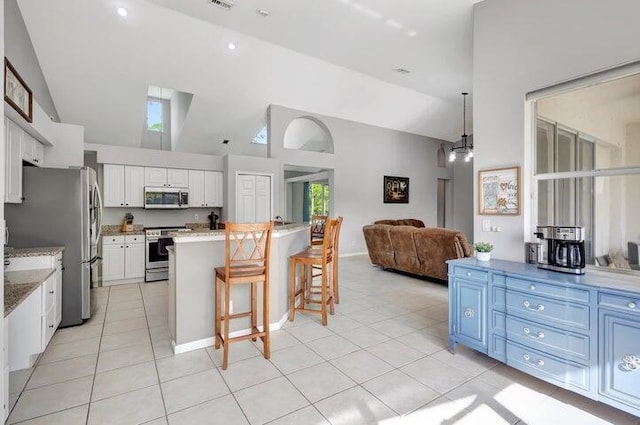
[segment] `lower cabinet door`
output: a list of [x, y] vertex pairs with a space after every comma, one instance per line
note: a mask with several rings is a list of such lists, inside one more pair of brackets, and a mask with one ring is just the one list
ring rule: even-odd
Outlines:
[[103, 244], [102, 255], [103, 259], [102, 264], [102, 281], [122, 280], [124, 279], [125, 269], [125, 253], [124, 244]]
[[144, 278], [145, 274], [145, 243], [128, 243], [125, 248], [125, 279], [138, 278]]
[[600, 394], [636, 409], [640, 409], [640, 315], [633, 315], [600, 309], [600, 333], [599, 337], [600, 357]]
[[487, 295], [487, 288], [486, 284], [478, 283], [456, 278], [455, 282], [456, 304], [455, 320], [457, 324], [456, 329], [456, 338], [461, 342], [472, 347], [486, 352], [487, 346], [486, 305]]

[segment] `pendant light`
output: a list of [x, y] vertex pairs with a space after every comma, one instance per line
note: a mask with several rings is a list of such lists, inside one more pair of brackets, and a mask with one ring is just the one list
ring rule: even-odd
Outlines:
[[461, 144], [458, 146], [453, 145], [450, 149], [450, 153], [448, 158], [449, 162], [454, 162], [457, 158], [459, 152], [463, 157], [465, 162], [469, 162], [473, 157], [473, 144], [469, 144], [467, 138], [469, 137], [466, 133], [466, 97], [468, 94], [467, 92], [463, 92], [463, 133], [461, 137]]

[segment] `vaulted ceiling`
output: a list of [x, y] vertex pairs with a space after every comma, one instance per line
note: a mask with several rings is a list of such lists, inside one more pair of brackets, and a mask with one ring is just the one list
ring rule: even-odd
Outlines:
[[[461, 92], [471, 90], [472, 0], [251, 0], [237, 0], [229, 12], [211, 5], [209, 0], [52, 0], [17, 0], [61, 121], [84, 125], [87, 142], [140, 147], [147, 89], [150, 84], [194, 94], [176, 150], [214, 154], [235, 153], [264, 155], [264, 147], [248, 143], [266, 123], [266, 106], [274, 104], [403, 131], [454, 141], [461, 135]], [[124, 19], [115, 12], [119, 6], [129, 11]], [[270, 16], [260, 17], [255, 8], [266, 8]], [[394, 73], [395, 68], [408, 69], [410, 74]], [[237, 46], [233, 51], [226, 46], [232, 42]], [[227, 146], [221, 143], [223, 139], [232, 140]]]

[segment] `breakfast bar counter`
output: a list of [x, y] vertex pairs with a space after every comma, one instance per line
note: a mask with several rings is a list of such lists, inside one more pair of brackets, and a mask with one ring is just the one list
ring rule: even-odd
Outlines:
[[[204, 230], [173, 234], [174, 246], [169, 248], [169, 273], [168, 322], [174, 353], [180, 353], [214, 345], [214, 291], [215, 267], [225, 266], [225, 234], [224, 230]], [[290, 224], [275, 227], [271, 238], [270, 281], [270, 330], [279, 329], [286, 319], [288, 311], [288, 262], [291, 255], [305, 249], [309, 243], [309, 226], [305, 224]], [[249, 310], [249, 288], [245, 285], [239, 285], [231, 291], [232, 308], [235, 313]], [[235, 320], [231, 322], [231, 333], [236, 335], [247, 333], [250, 326], [247, 318], [246, 324], [243, 320]], [[262, 303], [260, 294], [258, 305]]]

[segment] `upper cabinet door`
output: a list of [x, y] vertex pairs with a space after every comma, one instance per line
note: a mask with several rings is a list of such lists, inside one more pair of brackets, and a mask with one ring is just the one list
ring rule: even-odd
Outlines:
[[170, 187], [185, 188], [189, 188], [189, 170], [181, 169], [173, 169], [169, 168], [167, 171], [167, 185]]
[[124, 189], [124, 194], [125, 206], [138, 207], [144, 207], [144, 167], [134, 166], [125, 166]]
[[125, 206], [125, 166], [121, 165], [104, 164], [104, 185], [103, 183], [104, 203], [104, 207], [118, 207]]
[[212, 171], [205, 171], [204, 176], [205, 182], [204, 207], [223, 207], [223, 176], [222, 172]]
[[205, 172], [200, 170], [189, 170], [189, 207], [204, 207], [204, 196]]
[[5, 203], [22, 203], [22, 144], [23, 132], [18, 125], [5, 118], [5, 142], [6, 146], [5, 157]]
[[144, 170], [145, 174], [144, 183], [145, 186], [156, 187], [163, 187], [167, 185], [167, 169], [165, 168], [145, 167]]

